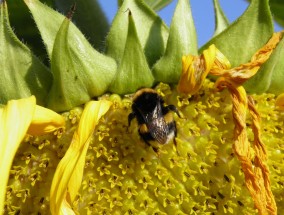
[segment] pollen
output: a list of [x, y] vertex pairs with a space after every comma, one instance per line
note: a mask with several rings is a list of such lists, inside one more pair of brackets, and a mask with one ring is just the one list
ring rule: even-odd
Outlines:
[[[206, 79], [203, 86], [197, 95], [191, 96], [180, 94], [168, 85], [164, 84], [159, 84], [156, 89], [166, 103], [175, 105], [183, 117], [173, 114], [177, 127], [176, 147], [173, 141], [162, 146], [158, 154], [140, 138], [137, 127], [138, 123], [134, 121], [129, 127], [127, 116], [131, 111], [131, 98], [114, 95], [106, 95], [100, 98], [112, 101], [114, 105], [110, 109], [99, 122], [95, 129], [86, 155], [83, 178], [73, 209], [79, 214], [140, 214], [196, 214], [257, 214], [252, 197], [244, 185], [245, 179], [241, 165], [232, 148], [234, 140], [234, 122], [230, 94], [226, 91], [218, 92], [214, 91], [214, 83]], [[81, 116], [82, 108], [77, 108], [69, 112], [63, 114], [66, 121], [66, 129], [53, 134], [36, 137], [30, 136], [23, 141], [14, 159], [6, 194], [5, 213], [32, 214], [49, 214], [50, 194], [50, 187], [56, 167], [68, 148]], [[284, 131], [283, 127], [284, 113], [275, 105], [276, 96], [270, 94], [252, 95], [262, 121], [260, 129], [267, 152], [267, 165], [270, 172], [271, 188], [275, 198], [279, 215], [284, 213], [283, 201], [284, 185]], [[252, 130], [248, 130], [248, 140], [254, 139]], [[252, 125], [254, 119], [248, 117], [246, 123]]]

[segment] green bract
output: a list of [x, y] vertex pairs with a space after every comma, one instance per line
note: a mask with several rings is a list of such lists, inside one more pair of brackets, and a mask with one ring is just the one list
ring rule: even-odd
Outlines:
[[214, 4], [215, 18], [215, 31], [213, 37], [217, 35], [227, 28], [229, 26], [229, 22], [222, 10], [219, 3], [219, 0], [213, 0]]
[[[64, 21], [57, 34], [54, 44], [51, 61], [51, 69], [54, 76], [54, 80], [48, 100], [48, 106], [52, 109], [59, 111], [68, 110], [77, 105], [83, 104], [90, 100], [93, 96], [97, 96], [104, 93], [113, 78], [116, 68], [116, 64], [112, 59], [102, 55], [95, 51], [83, 37], [77, 38], [81, 49], [80, 53], [71, 49], [68, 36], [71, 32], [68, 31], [70, 23], [69, 19], [66, 18]], [[80, 42], [79, 39], [83, 39]], [[90, 60], [95, 59], [97, 60]]]
[[163, 55], [168, 35], [168, 29], [164, 22], [159, 18], [155, 12], [148, 7], [143, 1], [139, 0], [125, 0], [119, 9], [114, 19], [109, 33], [106, 40], [106, 54], [114, 58], [117, 62], [121, 61], [125, 47], [126, 40], [128, 32], [128, 18], [125, 14], [129, 9], [132, 13], [134, 22], [137, 27], [137, 34], [144, 51], [147, 60], [150, 66], [151, 66]]
[[283, 93], [284, 73], [283, 74], [284, 68], [284, 40], [283, 37], [272, 54], [266, 63], [263, 65], [255, 76], [245, 84], [245, 87], [252, 93], [259, 93], [270, 92], [277, 95]]
[[[75, 12], [72, 18], [77, 27], [83, 32], [85, 36], [92, 45], [100, 50], [103, 50], [105, 37], [109, 29], [109, 25], [108, 25], [106, 17], [100, 7], [99, 3], [95, 0], [84, 0], [80, 1], [76, 1]], [[74, 3], [74, 0], [55, 0], [54, 3], [57, 9], [63, 13], [67, 13], [70, 8]]]
[[66, 110], [89, 101], [92, 97], [100, 95], [104, 93], [113, 79], [116, 69], [116, 64], [114, 60], [96, 51], [89, 43], [80, 31], [71, 22], [69, 28], [69, 21], [65, 20], [60, 30], [55, 30], [61, 26], [64, 16], [55, 11], [36, 0], [25, 1], [31, 10], [36, 22], [40, 28], [41, 34], [51, 57], [51, 68], [54, 75], [54, 79], [48, 101], [48, 106], [52, 109], [58, 111]]
[[270, 2], [271, 10], [273, 14], [276, 21], [283, 26], [284, 26], [284, 12], [283, 14], [284, 8], [284, 2], [281, 0], [270, 0]]
[[265, 44], [272, 35], [273, 29], [272, 17], [269, 9], [268, 0], [252, 0], [251, 4], [241, 17], [230, 25], [221, 33], [216, 36], [201, 48], [200, 53], [212, 44], [214, 44], [228, 59], [233, 67], [240, 65], [242, 63], [248, 62], [254, 53]]
[[181, 72], [182, 63], [181, 59], [183, 55], [192, 54], [197, 56], [197, 42], [195, 29], [191, 13], [190, 5], [188, 0], [179, 0], [172, 20], [165, 54], [163, 56], [153, 67], [153, 73], [155, 77], [156, 81], [170, 83], [177, 83], [179, 79]]
[[124, 13], [123, 15], [128, 17], [129, 22], [128, 27], [128, 32], [126, 40], [125, 47], [121, 60], [118, 66], [117, 72], [113, 82], [110, 87], [110, 91], [115, 92], [119, 94], [125, 94], [133, 92], [142, 87], [151, 87], [153, 83], [154, 79], [151, 72], [150, 68], [148, 66], [147, 61], [137, 35], [136, 28], [133, 19], [132, 13], [130, 10], [129, 13]]
[[8, 100], [27, 97], [31, 95], [36, 95], [38, 104], [44, 105], [46, 103], [45, 100], [51, 85], [52, 77], [50, 72], [32, 53], [27, 46], [20, 42], [20, 41], [15, 35], [9, 23], [7, 6], [5, 2], [0, 3], [0, 67], [1, 74], [0, 79], [0, 87], [1, 91], [0, 98], [0, 103], [5, 104]]

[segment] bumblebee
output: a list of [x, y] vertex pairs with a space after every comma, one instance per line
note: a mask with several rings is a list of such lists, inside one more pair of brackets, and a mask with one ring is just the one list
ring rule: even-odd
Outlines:
[[176, 137], [177, 133], [176, 123], [175, 123], [172, 112], [176, 112], [180, 118], [179, 113], [177, 109], [174, 105], [170, 105], [166, 106], [162, 97], [158, 95], [156, 91], [150, 88], [144, 88], [137, 91], [133, 97], [132, 112], [128, 116], [128, 125], [130, 126], [132, 119], [136, 118], [139, 126], [138, 130], [139, 134], [146, 144], [153, 147], [156, 152], [160, 144], [162, 145], [166, 144], [175, 137]]

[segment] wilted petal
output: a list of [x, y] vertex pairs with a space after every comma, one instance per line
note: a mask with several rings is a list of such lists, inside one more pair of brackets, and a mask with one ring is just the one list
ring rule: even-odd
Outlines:
[[[230, 91], [233, 105], [232, 112], [235, 126], [234, 131], [234, 141], [233, 148], [235, 153], [241, 164], [245, 179], [245, 183], [254, 201], [255, 206], [258, 210], [259, 214], [277, 214], [277, 209], [273, 194], [272, 194], [270, 186], [269, 171], [265, 163], [266, 159], [266, 151], [261, 139], [260, 130], [261, 130], [260, 123], [260, 117], [251, 98], [248, 99], [244, 87], [240, 85], [232, 79], [222, 76], [217, 80], [215, 85], [217, 89], [222, 90], [226, 87]], [[253, 121], [252, 126], [254, 137], [253, 147], [254, 149], [254, 156], [252, 156], [250, 143], [247, 136], [246, 119], [247, 109], [249, 109]]]
[[[269, 176], [269, 169], [266, 163], [267, 158], [267, 154], [264, 143], [262, 142], [261, 135], [261, 120], [260, 115], [256, 109], [254, 102], [252, 98], [253, 97], [248, 97], [248, 106], [250, 113], [252, 117], [252, 128], [254, 135], [254, 146], [255, 154], [254, 163], [255, 167], [254, 170], [256, 177], [256, 179], [260, 185], [261, 192], [260, 193], [261, 197], [264, 201], [260, 202], [266, 209], [270, 214], [277, 214], [277, 208], [275, 200], [273, 194], [271, 190], [271, 182]], [[257, 194], [259, 195], [259, 191]]]
[[255, 53], [251, 59], [251, 61], [245, 64], [243, 64], [237, 67], [228, 70], [210, 71], [210, 74], [226, 77], [224, 78], [229, 79], [240, 85], [244, 83], [247, 80], [256, 74], [262, 64], [266, 62], [279, 42], [282, 37], [283, 32], [277, 32], [279, 33], [274, 33], [270, 40], [260, 49]]
[[239, 85], [243, 84], [247, 80], [256, 74], [262, 64], [265, 63], [281, 39], [284, 32], [280, 32], [278, 33], [274, 33], [271, 39], [260, 49], [253, 55], [250, 62], [246, 63], [234, 68], [230, 69], [231, 65], [227, 58], [213, 45], [206, 49], [200, 57], [190, 55], [182, 57], [182, 73], [177, 88], [179, 92], [190, 94], [195, 94], [202, 86], [204, 81], [208, 74], [218, 76], [222, 76], [231, 82], [234, 82]]
[[9, 101], [7, 105], [2, 109], [0, 109], [0, 163], [1, 176], [0, 191], [0, 213], [4, 212], [3, 211], [6, 190], [6, 186], [9, 178], [9, 173], [12, 163], [13, 159], [18, 148], [27, 131], [32, 119], [36, 104], [36, 100], [34, 96], [23, 99], [17, 100], [13, 100]]
[[81, 117], [79, 125], [77, 129], [74, 134], [71, 144], [65, 155], [60, 162], [57, 167], [52, 183], [50, 194], [50, 205], [52, 214], [65, 214], [64, 211], [71, 210], [72, 204], [80, 187], [82, 179], [85, 162], [85, 158], [89, 143], [92, 137], [93, 132], [99, 120], [108, 110], [112, 103], [108, 101], [90, 101], [86, 106]]
[[204, 50], [203, 54], [199, 57], [190, 55], [186, 56], [183, 56], [182, 61], [182, 73], [178, 85], [178, 91], [184, 93], [191, 94], [195, 94], [202, 87], [203, 83], [209, 72], [220, 71], [230, 68], [230, 64], [226, 57], [214, 46], [216, 45], [211, 45], [208, 49]]
[[[234, 141], [233, 148], [235, 153], [241, 164], [245, 179], [245, 183], [254, 201], [255, 206], [258, 210], [259, 214], [269, 214], [267, 213], [275, 214], [277, 213], [277, 209], [273, 195], [270, 186], [269, 172], [265, 163], [266, 157], [266, 151], [264, 145], [261, 140], [260, 133], [260, 117], [255, 107], [251, 98], [247, 99], [246, 92], [243, 86], [239, 86], [234, 82], [229, 82], [232, 80], [222, 77], [217, 80], [216, 85], [217, 89], [221, 90], [227, 87], [231, 94], [233, 106], [232, 113], [235, 125], [234, 132]], [[253, 142], [255, 156], [252, 158], [250, 142], [248, 140], [246, 124], [246, 112], [249, 108], [253, 120], [252, 127], [254, 135], [254, 144]]]

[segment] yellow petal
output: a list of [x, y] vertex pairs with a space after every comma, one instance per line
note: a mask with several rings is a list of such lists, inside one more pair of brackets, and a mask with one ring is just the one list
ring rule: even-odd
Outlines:
[[276, 105], [278, 109], [283, 111], [284, 109], [284, 93], [280, 94], [277, 98], [275, 102], [275, 106]]
[[63, 117], [55, 112], [46, 108], [42, 107], [37, 105], [35, 109], [34, 116], [33, 118], [30, 126], [27, 133], [33, 135], [41, 135], [47, 133], [52, 132], [57, 129], [65, 126], [65, 121]]
[[90, 101], [86, 106], [83, 112], [77, 129], [74, 134], [71, 144], [68, 149], [65, 155], [60, 162], [57, 167], [52, 183], [50, 194], [50, 205], [52, 214], [64, 214], [64, 210], [65, 211], [71, 210], [72, 204], [79, 189], [81, 184], [83, 173], [86, 153], [94, 130], [99, 120], [108, 110], [112, 103], [108, 101]]
[[177, 88], [179, 92], [188, 93], [189, 93], [194, 89], [192, 89], [195, 85], [195, 80], [193, 75], [194, 71], [194, 68], [191, 66], [193, 61], [194, 61], [194, 56], [189, 55], [187, 56], [183, 56], [182, 59], [182, 73]]
[[9, 177], [9, 173], [12, 163], [13, 159], [18, 148], [27, 131], [32, 119], [34, 112], [36, 104], [36, 100], [34, 96], [23, 99], [17, 100], [13, 100], [9, 101], [7, 105], [0, 111], [0, 165], [1, 174], [0, 193], [0, 214], [3, 213], [4, 201], [5, 199], [6, 187]]
[[211, 45], [208, 49], [204, 50], [203, 54], [198, 57], [190, 55], [186, 56], [183, 56], [182, 61], [182, 73], [177, 87], [178, 91], [182, 93], [193, 94], [197, 93], [203, 84], [203, 83], [209, 72], [220, 71], [230, 68], [230, 64], [226, 57], [214, 46], [216, 45]]

